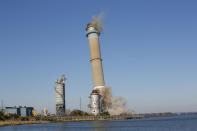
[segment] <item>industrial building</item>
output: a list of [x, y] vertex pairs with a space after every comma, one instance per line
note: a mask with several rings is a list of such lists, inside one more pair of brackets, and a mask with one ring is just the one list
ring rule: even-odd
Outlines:
[[65, 103], [65, 81], [66, 79], [64, 75], [63, 74], [60, 80], [57, 79], [55, 83], [55, 87], [56, 99], [56, 114], [57, 116], [61, 116], [65, 115], [66, 108]]
[[5, 107], [5, 114], [9, 114], [7, 115], [12, 114], [16, 114], [20, 116], [32, 116], [33, 114], [32, 115], [32, 110], [34, 110], [34, 108], [33, 107], [29, 107], [23, 106], [25, 107], [20, 106], [18, 107], [14, 106], [16, 107]]

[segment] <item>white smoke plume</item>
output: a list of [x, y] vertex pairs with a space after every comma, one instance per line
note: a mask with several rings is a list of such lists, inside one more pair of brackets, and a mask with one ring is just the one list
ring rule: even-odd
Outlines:
[[102, 22], [104, 18], [104, 12], [101, 12], [100, 14], [92, 16], [93, 22], [92, 22], [95, 26], [99, 33], [100, 32], [101, 33], [103, 31]]

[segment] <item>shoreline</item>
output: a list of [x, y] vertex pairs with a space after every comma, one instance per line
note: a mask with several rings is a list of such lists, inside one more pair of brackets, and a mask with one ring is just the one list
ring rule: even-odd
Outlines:
[[43, 124], [50, 123], [50, 121], [41, 121], [43, 120], [39, 121], [19, 121], [15, 120], [17, 121], [12, 120], [10, 121], [0, 121], [0, 127], [9, 126], [21, 125], [34, 124]]
[[[0, 122], [0, 129], [1, 127], [10, 126], [22, 125], [35, 124], [41, 124], [54, 123], [69, 122], [74, 122], [89, 121], [102, 121], [113, 120], [111, 119], [78, 119], [66, 120], [58, 119], [60, 120], [55, 119], [57, 120], [45, 120], [31, 121], [32, 120], [28, 121], [15, 120], [1, 121]], [[117, 118], [116, 120], [118, 120]], [[126, 120], [125, 118], [124, 120]]]
[[34, 124], [45, 124], [49, 123], [66, 122], [71, 122], [88, 121], [93, 121], [97, 120], [101, 121], [110, 120], [124, 120], [137, 119], [141, 119], [153, 117], [156, 117], [161, 116], [159, 117], [166, 116], [164, 117], [170, 116], [174, 116], [171, 114], [166, 115], [168, 114], [163, 115], [159, 114], [161, 115], [136, 115], [120, 116], [75, 116], [59, 117], [41, 117], [40, 120], [31, 119], [29, 120], [10, 120], [0, 121], [0, 127], [9, 126], [21, 125]]

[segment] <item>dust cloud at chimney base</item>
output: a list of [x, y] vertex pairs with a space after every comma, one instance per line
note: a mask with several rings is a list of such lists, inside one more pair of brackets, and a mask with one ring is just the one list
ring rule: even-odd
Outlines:
[[113, 96], [111, 91], [111, 87], [105, 87], [100, 91], [101, 93], [101, 95], [103, 99], [103, 104], [104, 112], [109, 112], [110, 115], [114, 115], [127, 114], [132, 114], [132, 111], [127, 109], [126, 108], [126, 104], [127, 104], [125, 99], [122, 97], [115, 97]]

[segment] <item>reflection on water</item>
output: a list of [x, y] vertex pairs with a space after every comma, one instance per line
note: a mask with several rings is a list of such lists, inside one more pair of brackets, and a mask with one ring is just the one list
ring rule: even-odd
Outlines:
[[0, 131], [27, 131], [80, 131], [123, 131], [129, 130], [132, 131], [197, 131], [197, 115], [180, 115], [182, 116], [165, 117], [161, 117], [145, 119], [132, 120], [112, 121], [93, 121], [73, 122], [52, 123], [46, 124], [42, 124], [24, 125], [12, 126], [2, 127], [1, 126]]

